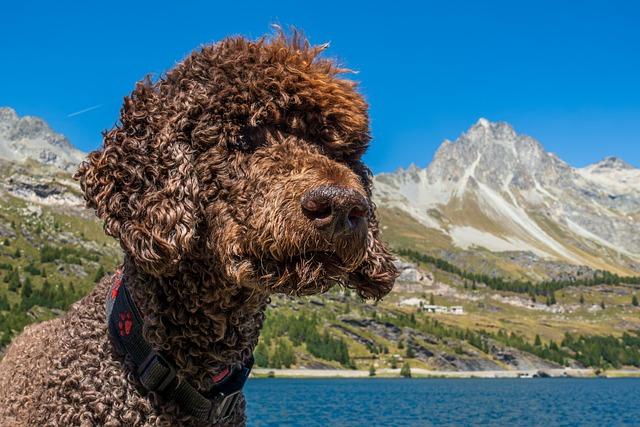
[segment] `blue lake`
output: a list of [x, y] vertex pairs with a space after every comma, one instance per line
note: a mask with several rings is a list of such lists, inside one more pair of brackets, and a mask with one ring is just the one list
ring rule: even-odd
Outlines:
[[640, 426], [640, 379], [395, 379], [251, 379], [245, 389], [249, 426], [427, 426], [431, 425], [464, 426], [478, 425], [503, 426]]

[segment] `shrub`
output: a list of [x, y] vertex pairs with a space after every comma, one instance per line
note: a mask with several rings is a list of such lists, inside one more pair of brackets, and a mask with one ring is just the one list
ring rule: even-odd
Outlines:
[[101, 278], [102, 279], [105, 274], [105, 271], [102, 265], [101, 264], [95, 274], [94, 278], [94, 282], [98, 282]]
[[405, 362], [402, 367], [400, 373], [401, 376], [405, 378], [410, 378], [412, 374], [411, 375], [411, 370], [409, 362]]
[[6, 294], [4, 292], [1, 296], [0, 294], [0, 310], [5, 310], [5, 311], [10, 309], [10, 305]]
[[293, 347], [289, 340], [285, 338], [281, 338], [276, 341], [275, 349], [273, 355], [269, 357], [270, 367], [275, 368], [283, 368], [281, 367], [290, 368], [295, 362], [295, 355]]
[[269, 367], [269, 358], [268, 349], [264, 342], [260, 342], [256, 347], [254, 351], [254, 359], [257, 366], [264, 367]]
[[391, 358], [390, 365], [391, 369], [397, 369], [397, 360], [395, 356], [392, 356]]

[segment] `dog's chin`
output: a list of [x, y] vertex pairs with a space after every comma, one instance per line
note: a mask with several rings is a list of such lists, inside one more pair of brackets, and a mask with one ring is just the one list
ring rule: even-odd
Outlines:
[[313, 251], [290, 257], [284, 260], [275, 260], [267, 258], [253, 261], [257, 271], [258, 282], [256, 286], [270, 293], [277, 293], [300, 296], [322, 293], [327, 291], [337, 284], [345, 285], [349, 274], [360, 264], [355, 262], [357, 258], [352, 257], [348, 262], [344, 262], [342, 258], [334, 252]]

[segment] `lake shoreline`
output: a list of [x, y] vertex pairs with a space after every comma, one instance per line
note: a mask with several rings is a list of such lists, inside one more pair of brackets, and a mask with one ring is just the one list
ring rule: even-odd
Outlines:
[[[467, 378], [482, 379], [513, 378], [519, 378], [523, 379], [549, 377], [554, 378], [593, 378], [597, 377], [610, 378], [640, 378], [640, 370], [626, 370], [622, 369], [599, 371], [592, 369], [554, 369], [520, 370], [478, 371], [437, 371], [418, 368], [411, 368], [411, 378], [430, 378], [463, 379]], [[312, 369], [273, 369], [257, 368], [252, 371], [252, 378], [292, 378], [303, 379], [326, 378], [401, 378], [400, 369], [378, 369], [375, 376], [371, 376], [368, 370]]]

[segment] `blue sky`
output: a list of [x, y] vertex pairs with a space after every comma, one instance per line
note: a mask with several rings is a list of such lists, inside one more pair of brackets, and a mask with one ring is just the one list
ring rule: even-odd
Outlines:
[[373, 142], [365, 159], [375, 172], [388, 171], [410, 164], [427, 165], [443, 138], [454, 139], [480, 117], [511, 122], [518, 131], [538, 138], [545, 147], [573, 165], [582, 166], [614, 154], [640, 167], [640, 1], [454, 1], [432, 2], [334, 2], [247, 2], [162, 2], [11, 2], [4, 5], [0, 22], [0, 104], [14, 107], [18, 113], [41, 116], [85, 151], [100, 145], [100, 132], [114, 125], [123, 98], [146, 73], [163, 73], [197, 46], [237, 33], [255, 38], [269, 31], [271, 22], [303, 28], [312, 43], [332, 42], [328, 53], [359, 73], [354, 78], [361, 82], [361, 89], [371, 106]]

